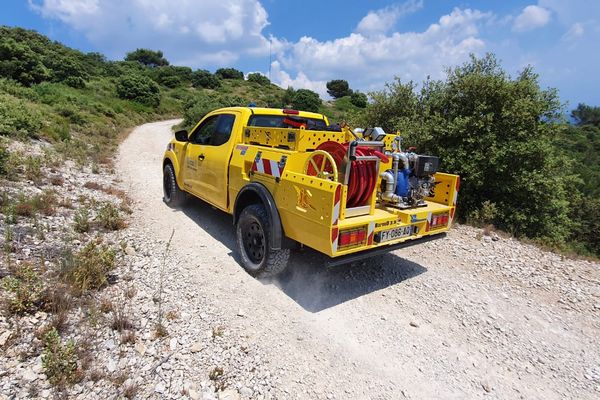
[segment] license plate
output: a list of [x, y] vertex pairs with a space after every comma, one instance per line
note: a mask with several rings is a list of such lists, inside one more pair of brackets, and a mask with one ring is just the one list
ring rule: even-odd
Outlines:
[[409, 226], [405, 226], [392, 229], [380, 232], [376, 235], [375, 240], [380, 243], [404, 237], [409, 236], [413, 233], [413, 226], [411, 225]]

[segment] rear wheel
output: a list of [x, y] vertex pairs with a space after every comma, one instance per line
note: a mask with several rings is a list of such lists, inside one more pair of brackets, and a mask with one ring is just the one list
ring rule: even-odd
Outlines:
[[170, 164], [166, 164], [163, 170], [163, 199], [165, 203], [171, 207], [178, 207], [183, 205], [186, 199], [186, 193], [181, 190], [177, 184], [175, 174], [174, 167]]
[[236, 226], [236, 239], [237, 245], [241, 258], [241, 263], [245, 270], [251, 275], [255, 277], [263, 277], [272, 276], [281, 273], [287, 266], [290, 253], [290, 249], [283, 249], [275, 250], [270, 248], [270, 220], [264, 207], [258, 204], [254, 204], [245, 208], [241, 213]]

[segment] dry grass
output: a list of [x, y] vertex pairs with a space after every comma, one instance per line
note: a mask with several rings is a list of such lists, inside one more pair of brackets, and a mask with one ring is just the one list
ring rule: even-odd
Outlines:
[[63, 186], [64, 184], [64, 179], [62, 176], [58, 175], [54, 175], [50, 177], [50, 183], [54, 186]]
[[126, 330], [121, 334], [120, 338], [121, 344], [135, 344], [136, 340], [137, 340], [136, 336], [134, 332], [130, 330]]
[[88, 189], [96, 190], [100, 190], [103, 188], [102, 185], [96, 182], [91, 181], [87, 181], [83, 186]]
[[123, 390], [122, 396], [127, 399], [132, 399], [136, 396], [139, 389], [138, 385], [134, 383], [130, 383], [132, 384], [127, 384]]

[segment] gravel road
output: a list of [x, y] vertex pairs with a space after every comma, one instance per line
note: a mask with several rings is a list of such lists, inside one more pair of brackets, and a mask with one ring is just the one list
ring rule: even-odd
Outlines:
[[[138, 250], [132, 280], [151, 294], [156, 290], [163, 249], [173, 230], [174, 234], [166, 264], [165, 307], [179, 310], [180, 318], [169, 321], [170, 351], [197, 345], [195, 349], [171, 360], [160, 381], [144, 394], [175, 398], [186, 394], [193, 398], [212, 398], [206, 390], [209, 372], [216, 364], [223, 368], [230, 394], [244, 398], [319, 399], [483, 398], [514, 399], [598, 399], [600, 395], [600, 264], [565, 258], [507, 238], [482, 235], [480, 229], [457, 225], [446, 239], [385, 255], [383, 265], [364, 264], [324, 269], [321, 256], [307, 249], [293, 254], [289, 270], [277, 279], [262, 282], [247, 275], [237, 262], [231, 217], [200, 201], [192, 201], [182, 210], [171, 210], [162, 201], [162, 154], [172, 135], [171, 126], [179, 121], [164, 121], [137, 127], [121, 146], [116, 168], [122, 184], [135, 203], [128, 241]], [[211, 334], [214, 340], [216, 323], [224, 345], [202, 345]], [[232, 355], [234, 346], [242, 346], [243, 355]], [[179, 379], [184, 389], [168, 386]]]

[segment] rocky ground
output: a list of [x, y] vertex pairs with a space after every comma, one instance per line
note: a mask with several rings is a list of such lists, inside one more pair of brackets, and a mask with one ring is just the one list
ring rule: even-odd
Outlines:
[[[21, 316], [0, 317], [0, 398], [64, 397], [81, 398], [304, 399], [484, 398], [595, 399], [600, 395], [600, 264], [588, 261], [569, 259], [511, 239], [466, 226], [456, 226], [445, 239], [385, 255], [382, 260], [324, 270], [322, 257], [308, 249], [293, 253], [290, 269], [279, 278], [261, 282], [248, 276], [237, 263], [230, 217], [197, 200], [174, 212], [161, 202], [161, 159], [173, 121], [139, 126], [122, 145], [114, 173], [66, 168], [55, 171], [65, 179], [56, 189], [58, 196], [70, 198], [71, 209], [57, 204], [54, 215], [41, 215], [35, 223], [45, 227], [43, 239], [30, 218], [20, 218], [14, 229], [23, 231], [11, 252], [3, 257], [3, 276], [9, 272], [6, 260], [15, 265], [29, 258], [44, 256], [49, 272], [61, 262], [52, 252], [68, 244], [77, 250], [99, 235], [116, 251], [117, 268], [111, 272], [110, 286], [78, 298], [61, 335], [64, 342], [72, 338], [79, 348], [80, 380], [61, 389], [50, 384], [42, 364], [43, 345], [38, 333], [54, 316], [43, 309]], [[131, 208], [127, 228], [107, 231], [96, 227], [81, 235], [71, 229], [77, 208], [88, 204], [93, 225], [97, 217], [94, 210], [106, 201], [124, 209]], [[6, 243], [6, 217], [2, 215], [2, 233]], [[104, 189], [91, 189], [90, 181], [96, 182]], [[53, 187], [49, 181], [36, 190]], [[128, 202], [117, 189], [127, 192]]]

